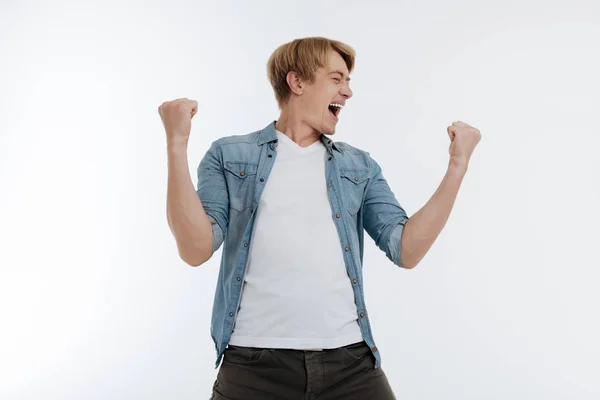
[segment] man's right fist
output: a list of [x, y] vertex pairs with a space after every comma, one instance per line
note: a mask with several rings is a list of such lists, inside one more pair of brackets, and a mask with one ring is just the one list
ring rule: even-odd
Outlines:
[[172, 144], [187, 144], [191, 129], [191, 120], [197, 111], [198, 105], [196, 101], [185, 98], [181, 98], [172, 101], [168, 101], [163, 103], [158, 107], [158, 111], [164, 126], [167, 137], [167, 141]]

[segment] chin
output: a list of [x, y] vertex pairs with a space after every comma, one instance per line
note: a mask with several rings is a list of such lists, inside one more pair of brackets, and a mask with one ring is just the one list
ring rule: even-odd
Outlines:
[[326, 135], [331, 135], [335, 134], [336, 128], [336, 127], [334, 124], [333, 126], [329, 125], [326, 125], [322, 127], [321, 132], [322, 133]]
[[336, 129], [336, 124], [332, 121], [324, 119], [324, 120], [316, 122], [316, 123], [310, 125], [313, 130], [313, 131], [321, 133], [327, 135], [332, 135], [335, 133]]

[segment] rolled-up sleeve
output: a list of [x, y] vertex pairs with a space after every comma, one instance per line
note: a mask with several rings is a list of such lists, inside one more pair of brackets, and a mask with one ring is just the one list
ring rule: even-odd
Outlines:
[[388, 259], [398, 266], [404, 268], [401, 262], [401, 240], [405, 225], [409, 218], [407, 214], [396, 198], [383, 175], [380, 165], [369, 155], [370, 173], [370, 178], [365, 191], [365, 195], [363, 203], [363, 225], [368, 234], [375, 242], [378, 248], [385, 252]]
[[202, 159], [198, 167], [197, 172], [198, 177], [197, 192], [204, 209], [211, 222], [213, 235], [213, 253], [219, 249], [223, 242], [227, 229], [229, 216], [228, 212], [229, 206], [229, 200], [226, 182], [222, 166], [222, 156], [218, 141], [214, 141]]

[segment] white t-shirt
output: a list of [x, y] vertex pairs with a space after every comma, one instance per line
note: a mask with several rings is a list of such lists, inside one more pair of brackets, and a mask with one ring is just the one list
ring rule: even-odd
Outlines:
[[283, 133], [277, 131], [278, 142], [277, 155], [258, 207], [250, 248], [239, 313], [229, 343], [240, 346], [313, 350], [327, 348], [335, 348], [362, 341], [352, 286], [346, 270], [343, 254], [328, 198], [325, 171], [326, 148], [320, 140], [305, 148], [299, 146]]

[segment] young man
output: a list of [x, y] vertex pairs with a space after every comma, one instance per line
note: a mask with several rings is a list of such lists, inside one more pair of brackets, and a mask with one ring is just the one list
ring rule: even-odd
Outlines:
[[211, 332], [217, 355], [216, 368], [223, 361], [213, 388], [213, 399], [249, 400], [288, 399], [394, 399], [371, 330], [363, 292], [363, 230], [367, 233], [394, 264], [404, 268], [414, 268], [429, 250], [448, 218], [472, 153], [480, 138], [479, 130], [458, 121], [446, 128], [451, 140], [449, 166], [441, 185], [426, 205], [409, 219], [388, 185], [377, 162], [366, 152], [342, 142], [332, 140], [342, 107], [353, 96], [349, 84], [355, 57], [353, 49], [343, 43], [323, 38], [303, 38], [278, 47], [268, 62], [268, 75], [281, 111], [279, 118], [261, 130], [246, 135], [223, 137], [213, 142], [199, 165], [197, 191], [193, 186], [188, 168], [187, 147], [192, 117], [197, 113], [197, 103], [186, 98], [164, 103], [158, 108], [167, 134], [169, 168], [167, 202], [168, 220], [182, 259], [192, 266], [202, 265], [224, 243], [213, 309]]

